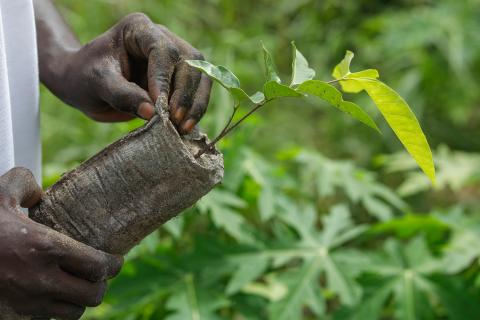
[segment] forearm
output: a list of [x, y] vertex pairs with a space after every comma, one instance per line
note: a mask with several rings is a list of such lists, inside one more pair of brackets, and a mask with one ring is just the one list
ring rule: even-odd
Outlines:
[[60, 14], [51, 0], [34, 0], [34, 5], [37, 35], [37, 41], [39, 64], [40, 80], [55, 94], [62, 98], [63, 94], [63, 79], [64, 71], [68, 62], [68, 58], [72, 53], [77, 51], [81, 47], [80, 43]]

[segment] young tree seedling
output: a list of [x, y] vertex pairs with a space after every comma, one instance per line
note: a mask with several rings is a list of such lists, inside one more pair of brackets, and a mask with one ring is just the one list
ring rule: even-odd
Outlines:
[[[343, 92], [356, 93], [364, 91], [368, 94], [398, 138], [419, 166], [432, 182], [435, 183], [435, 169], [431, 149], [417, 119], [406, 101], [394, 90], [379, 80], [379, 72], [374, 69], [368, 69], [357, 72], [351, 72], [350, 65], [354, 55], [352, 51], [347, 51], [345, 57], [333, 70], [332, 75], [334, 79], [327, 81], [314, 80], [316, 72], [310, 68], [305, 58], [292, 42], [293, 59], [292, 64], [292, 73], [290, 84], [283, 84], [278, 74], [272, 57], [268, 50], [263, 46], [263, 53], [267, 80], [263, 86], [263, 90], [249, 96], [240, 86], [240, 82], [236, 76], [224, 66], [217, 66], [209, 62], [200, 60], [186, 60], [189, 65], [201, 71], [229, 91], [234, 99], [234, 105], [232, 113], [226, 125], [217, 137], [195, 155], [196, 159], [208, 150], [214, 147], [216, 143], [236, 128], [247, 118], [269, 103], [277, 99], [286, 97], [303, 98], [308, 95], [320, 98], [376, 131], [381, 132], [374, 121], [363, 109], [353, 102], [343, 100], [342, 93], [332, 84], [339, 83]], [[237, 121], [233, 121], [240, 105], [245, 103], [253, 104], [252, 108]]]

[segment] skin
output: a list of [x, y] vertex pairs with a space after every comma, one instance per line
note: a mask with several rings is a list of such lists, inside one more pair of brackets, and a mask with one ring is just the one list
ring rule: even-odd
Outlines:
[[[78, 109], [94, 120], [106, 122], [126, 121], [138, 117], [148, 120], [154, 115], [154, 103], [161, 94], [168, 97], [172, 121], [182, 134], [190, 132], [206, 111], [212, 83], [208, 78], [186, 64], [185, 59], [204, 59], [196, 49], [163, 26], [153, 23], [146, 15], [137, 13], [126, 16], [110, 29], [86, 45], [81, 45], [50, 0], [34, 0], [37, 33], [40, 79], [52, 92], [65, 102]], [[87, 306], [97, 306], [102, 300], [106, 286], [105, 281], [118, 273], [122, 264], [122, 259], [91, 248], [27, 218], [19, 209], [19, 204], [27, 208], [37, 203], [41, 196], [41, 190], [36, 184], [30, 172], [25, 169], [15, 169], [0, 178], [0, 289], [0, 299], [8, 302], [18, 313], [47, 318], [79, 319]]]
[[80, 110], [93, 119], [99, 121], [112, 122], [129, 120], [137, 116], [149, 120], [154, 114], [154, 103], [161, 94], [168, 97], [172, 121], [181, 133], [189, 133], [207, 110], [212, 82], [209, 78], [185, 63], [186, 59], [204, 59], [199, 51], [161, 25], [155, 24], [143, 13], [133, 13], [123, 18], [109, 30], [86, 45], [82, 46], [65, 23], [50, 0], [36, 0], [35, 7], [41, 81], [56, 95], [69, 104]]
[[98, 306], [101, 302], [106, 289], [106, 280], [112, 278], [119, 272], [123, 262], [121, 257], [110, 255], [94, 249], [29, 219], [20, 209], [20, 205], [27, 208], [37, 203], [42, 195], [42, 190], [36, 183], [30, 171], [20, 168], [14, 168], [0, 178], [0, 262], [0, 288], [0, 299], [7, 302], [17, 313], [48, 319], [52, 317], [60, 319], [79, 319], [84, 312], [86, 306]]

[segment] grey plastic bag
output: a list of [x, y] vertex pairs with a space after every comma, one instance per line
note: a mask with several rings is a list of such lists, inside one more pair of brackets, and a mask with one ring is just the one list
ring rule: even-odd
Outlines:
[[[65, 174], [57, 183], [47, 190], [40, 203], [29, 211], [30, 217], [34, 220], [95, 248], [114, 254], [125, 254], [141, 240], [164, 223], [195, 203], [223, 179], [223, 156], [215, 149], [209, 150], [198, 158], [193, 157], [199, 150], [205, 148], [207, 144], [206, 136], [197, 131], [181, 137], [169, 119], [165, 101], [157, 101], [158, 114], [143, 127], [136, 130], [110, 145], [75, 169]], [[5, 310], [0, 305], [1, 319], [31, 319], [18, 316]]]

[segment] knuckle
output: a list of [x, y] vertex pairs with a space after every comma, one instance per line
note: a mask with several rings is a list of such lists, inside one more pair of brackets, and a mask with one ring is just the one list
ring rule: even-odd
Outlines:
[[168, 43], [165, 47], [166, 52], [168, 56], [172, 59], [172, 61], [176, 62], [180, 61], [180, 50], [172, 43]]
[[203, 54], [199, 51], [197, 49], [193, 49], [191, 53], [191, 57], [195, 60], [205, 60], [205, 58]]
[[135, 12], [129, 14], [123, 18], [123, 21], [128, 24], [133, 25], [144, 25], [149, 24], [151, 23], [151, 19], [144, 13], [140, 12]]

